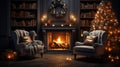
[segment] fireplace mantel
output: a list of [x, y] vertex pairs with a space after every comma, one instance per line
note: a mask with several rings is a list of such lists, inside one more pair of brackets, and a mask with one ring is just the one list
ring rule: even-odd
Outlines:
[[73, 27], [42, 27], [42, 30], [75, 30], [77, 28]]
[[[71, 51], [73, 46], [74, 46], [74, 42], [75, 38], [74, 39], [75, 35], [74, 37], [76, 30], [77, 29], [73, 26], [62, 26], [64, 27], [60, 26], [53, 26], [55, 27], [51, 26], [44, 26], [40, 29], [42, 29], [43, 35], [43, 42], [45, 43], [46, 49], [47, 51], [52, 51], [50, 50], [49, 50], [48, 45], [49, 41], [48, 40], [49, 35], [48, 37], [48, 33], [55, 32], [53, 33], [57, 32], [55, 33], [61, 33], [62, 32], [66, 33], [70, 35], [70, 41], [69, 45], [70, 45], [69, 49], [66, 51]], [[56, 35], [51, 35], [53, 36], [57, 35], [55, 34]], [[68, 37], [67, 35], [66, 37]], [[66, 39], [66, 38], [65, 37], [65, 39]]]

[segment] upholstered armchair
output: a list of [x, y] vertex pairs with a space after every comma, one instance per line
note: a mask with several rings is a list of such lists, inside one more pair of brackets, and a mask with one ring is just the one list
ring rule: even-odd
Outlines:
[[25, 30], [16, 30], [12, 32], [12, 37], [15, 50], [17, 52], [18, 56], [28, 56], [33, 57], [37, 54], [41, 54], [41, 58], [43, 56], [44, 50], [44, 46], [43, 42], [39, 40], [35, 40], [35, 36], [38, 35], [34, 32], [36, 31], [31, 31], [29, 32]]
[[75, 42], [75, 46], [73, 48], [73, 52], [75, 60], [76, 59], [78, 54], [81, 55], [88, 56], [92, 56], [99, 57], [103, 55], [104, 53], [107, 40], [107, 32], [102, 30], [96, 30], [89, 32], [85, 32], [83, 33], [84, 41], [82, 42], [78, 42], [80, 41]]

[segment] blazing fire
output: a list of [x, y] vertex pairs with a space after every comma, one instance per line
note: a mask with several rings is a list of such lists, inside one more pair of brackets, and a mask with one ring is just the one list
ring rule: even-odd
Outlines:
[[57, 38], [53, 39], [52, 44], [51, 42], [50, 48], [55, 49], [59, 49], [60, 50], [64, 49], [68, 49], [68, 43], [66, 43], [66, 41], [63, 40], [65, 39], [59, 36]]
[[52, 41], [58, 44], [64, 43], [63, 42], [61, 39], [61, 37], [58, 37], [57, 40], [54, 40]]
[[[70, 46], [70, 34], [67, 32], [52, 32], [54, 33], [50, 32], [48, 34], [48, 41], [49, 49], [52, 50], [68, 50]], [[54, 34], [54, 35], [53, 36], [53, 34]]]

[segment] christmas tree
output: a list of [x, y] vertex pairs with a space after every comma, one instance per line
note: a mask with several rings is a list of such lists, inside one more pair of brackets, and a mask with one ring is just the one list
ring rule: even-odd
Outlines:
[[120, 29], [118, 25], [118, 21], [116, 17], [115, 13], [112, 8], [110, 0], [103, 0], [105, 1], [101, 1], [100, 5], [98, 6], [98, 10], [96, 14], [95, 13], [95, 17], [93, 21], [92, 20], [91, 30], [104, 30], [108, 32], [108, 38], [107, 36], [108, 41], [107, 39], [107, 45], [105, 49], [106, 49], [107, 57], [107, 59], [111, 60], [113, 62], [117, 60], [119, 60], [120, 54], [119, 56], [120, 52]]

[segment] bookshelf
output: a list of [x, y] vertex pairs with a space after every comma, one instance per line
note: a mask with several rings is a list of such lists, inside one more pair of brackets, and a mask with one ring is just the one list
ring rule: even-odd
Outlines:
[[80, 35], [82, 38], [82, 32], [85, 31], [89, 31], [90, 29], [91, 23], [94, 18], [95, 14], [97, 10], [97, 7], [101, 1], [102, 0], [80, 0]]
[[37, 0], [11, 0], [11, 6], [10, 4], [11, 10], [10, 16], [11, 24], [11, 30], [20, 29], [31, 30], [35, 30], [36, 32], [37, 28]]

